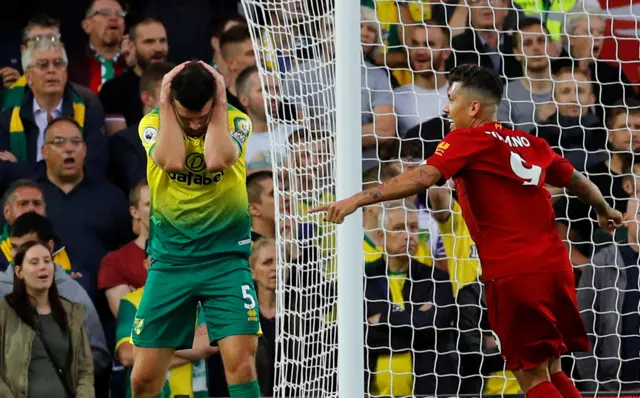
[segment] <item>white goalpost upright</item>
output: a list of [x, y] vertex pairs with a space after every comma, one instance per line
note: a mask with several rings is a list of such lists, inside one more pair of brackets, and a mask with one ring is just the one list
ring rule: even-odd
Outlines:
[[[361, 94], [361, 65], [362, 61], [360, 37], [360, 10], [360, 2], [351, 0], [339, 2], [335, 9], [336, 121], [336, 166], [339, 171], [336, 175], [336, 195], [338, 199], [344, 199], [360, 191], [362, 186], [362, 153]], [[364, 330], [363, 326], [364, 278], [362, 243], [363, 229], [362, 211], [360, 208], [337, 227], [337, 260], [340, 265], [337, 270], [338, 360], [338, 390], [341, 397], [364, 397]]]

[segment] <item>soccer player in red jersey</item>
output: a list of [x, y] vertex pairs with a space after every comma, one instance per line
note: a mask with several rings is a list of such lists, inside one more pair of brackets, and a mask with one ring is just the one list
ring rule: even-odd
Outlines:
[[610, 232], [622, 224], [622, 214], [609, 206], [595, 185], [573, 168], [569, 162], [554, 152], [544, 140], [523, 132], [510, 130], [495, 122], [497, 107], [502, 98], [503, 88], [501, 80], [492, 70], [474, 65], [462, 65], [451, 71], [449, 79], [449, 101], [444, 110], [452, 121], [452, 130], [438, 145], [436, 152], [419, 167], [398, 176], [391, 181], [332, 204], [316, 208], [310, 212], [326, 211], [325, 220], [337, 223], [360, 207], [379, 202], [407, 197], [431, 186], [453, 179], [464, 218], [476, 243], [483, 270], [490, 324], [500, 339], [502, 354], [528, 398], [553, 397], [580, 397], [580, 393], [561, 369], [560, 356], [570, 351], [588, 351], [589, 344], [576, 301], [575, 283], [571, 263], [555, 226], [555, 217], [546, 185], [565, 188], [596, 210], [600, 227]]

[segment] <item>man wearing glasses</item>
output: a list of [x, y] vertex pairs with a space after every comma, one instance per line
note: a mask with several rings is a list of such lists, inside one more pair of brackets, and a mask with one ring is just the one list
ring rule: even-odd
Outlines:
[[121, 53], [121, 48], [125, 27], [125, 19], [126, 13], [116, 0], [94, 0], [89, 7], [82, 22], [82, 27], [88, 36], [89, 45], [86, 51], [70, 61], [69, 79], [74, 82], [90, 88], [96, 95], [105, 82], [121, 74], [126, 67], [125, 57]]
[[82, 137], [87, 147], [86, 172], [92, 178], [105, 178], [108, 160], [108, 150], [107, 141], [104, 135], [104, 113], [97, 97], [87, 89], [67, 82], [67, 70], [68, 60], [65, 49], [59, 39], [55, 37], [29, 41], [22, 53], [22, 66], [25, 72], [25, 83], [19, 96], [16, 90], [7, 99], [9, 106], [0, 112], [0, 194], [6, 189], [7, 185], [19, 178], [35, 178], [44, 175], [43, 148], [45, 137], [45, 130], [49, 122], [60, 117], [70, 117], [81, 127]]

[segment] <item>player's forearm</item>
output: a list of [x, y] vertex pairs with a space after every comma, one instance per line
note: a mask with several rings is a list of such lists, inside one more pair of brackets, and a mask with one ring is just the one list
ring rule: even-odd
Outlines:
[[234, 140], [228, 130], [228, 119], [226, 105], [223, 109], [216, 109], [213, 114], [207, 130], [204, 147], [204, 156], [206, 165], [209, 172], [219, 172], [231, 166], [237, 158], [239, 150], [237, 143]]
[[180, 358], [189, 362], [193, 362], [205, 359], [210, 355], [209, 351], [205, 349], [197, 349], [191, 348], [193, 349], [189, 349], [179, 350], [174, 353], [174, 357]]
[[566, 187], [570, 192], [572, 194], [578, 197], [581, 201], [595, 209], [598, 214], [606, 213], [610, 207], [595, 184], [594, 184], [586, 177], [581, 173], [575, 170], [569, 182]]
[[441, 174], [437, 168], [429, 165], [422, 165], [410, 171], [401, 174], [389, 181], [374, 188], [369, 189], [357, 194], [357, 202], [359, 206], [364, 206], [385, 201], [404, 198], [411, 196], [422, 190], [427, 189], [438, 182], [441, 178]]
[[161, 122], [152, 154], [154, 162], [163, 170], [169, 172], [181, 172], [184, 168], [186, 152], [182, 129], [178, 122], [174, 111], [171, 105], [164, 105], [159, 108]]
[[433, 212], [433, 216], [439, 223], [443, 223], [447, 221], [451, 215], [451, 203], [452, 197], [450, 188], [445, 187], [433, 187], [428, 190], [428, 196]]

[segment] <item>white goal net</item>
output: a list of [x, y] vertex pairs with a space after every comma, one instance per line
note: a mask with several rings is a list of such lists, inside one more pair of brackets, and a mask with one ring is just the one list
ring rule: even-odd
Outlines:
[[[607, 1], [605, 9], [594, 0], [535, 1], [517, 0], [470, 0], [431, 2], [424, 0], [361, 0], [360, 14], [352, 17], [361, 21], [361, 65], [361, 91], [352, 93], [355, 102], [361, 99], [361, 123], [362, 147], [352, 148], [353, 156], [362, 160], [364, 187], [384, 182], [433, 154], [449, 127], [441, 112], [447, 100], [447, 70], [467, 62], [492, 68], [505, 77], [504, 97], [498, 111], [498, 121], [541, 137], [591, 179], [616, 208], [630, 215], [629, 222], [612, 237], [597, 228], [593, 214], [564, 191], [550, 188], [559, 232], [566, 243], [575, 269], [579, 304], [593, 351], [563, 357], [563, 367], [586, 397], [605, 394], [616, 396], [640, 390], [640, 282], [637, 243], [638, 201], [634, 152], [640, 151], [640, 104], [637, 99], [638, 62], [637, 11], [635, 0]], [[337, 396], [338, 323], [336, 317], [337, 267], [363, 267], [364, 286], [364, 369], [360, 372], [367, 396], [422, 396], [509, 395], [522, 393], [512, 373], [505, 370], [499, 342], [490, 330], [481, 280], [482, 270], [453, 189], [447, 186], [411, 198], [363, 209], [361, 264], [337, 264], [335, 227], [306, 212], [309, 208], [335, 201], [337, 175], [342, 172], [336, 165], [336, 66], [335, 8], [347, 0], [242, 0], [251, 33], [266, 107], [275, 187], [278, 267], [275, 396]]]

